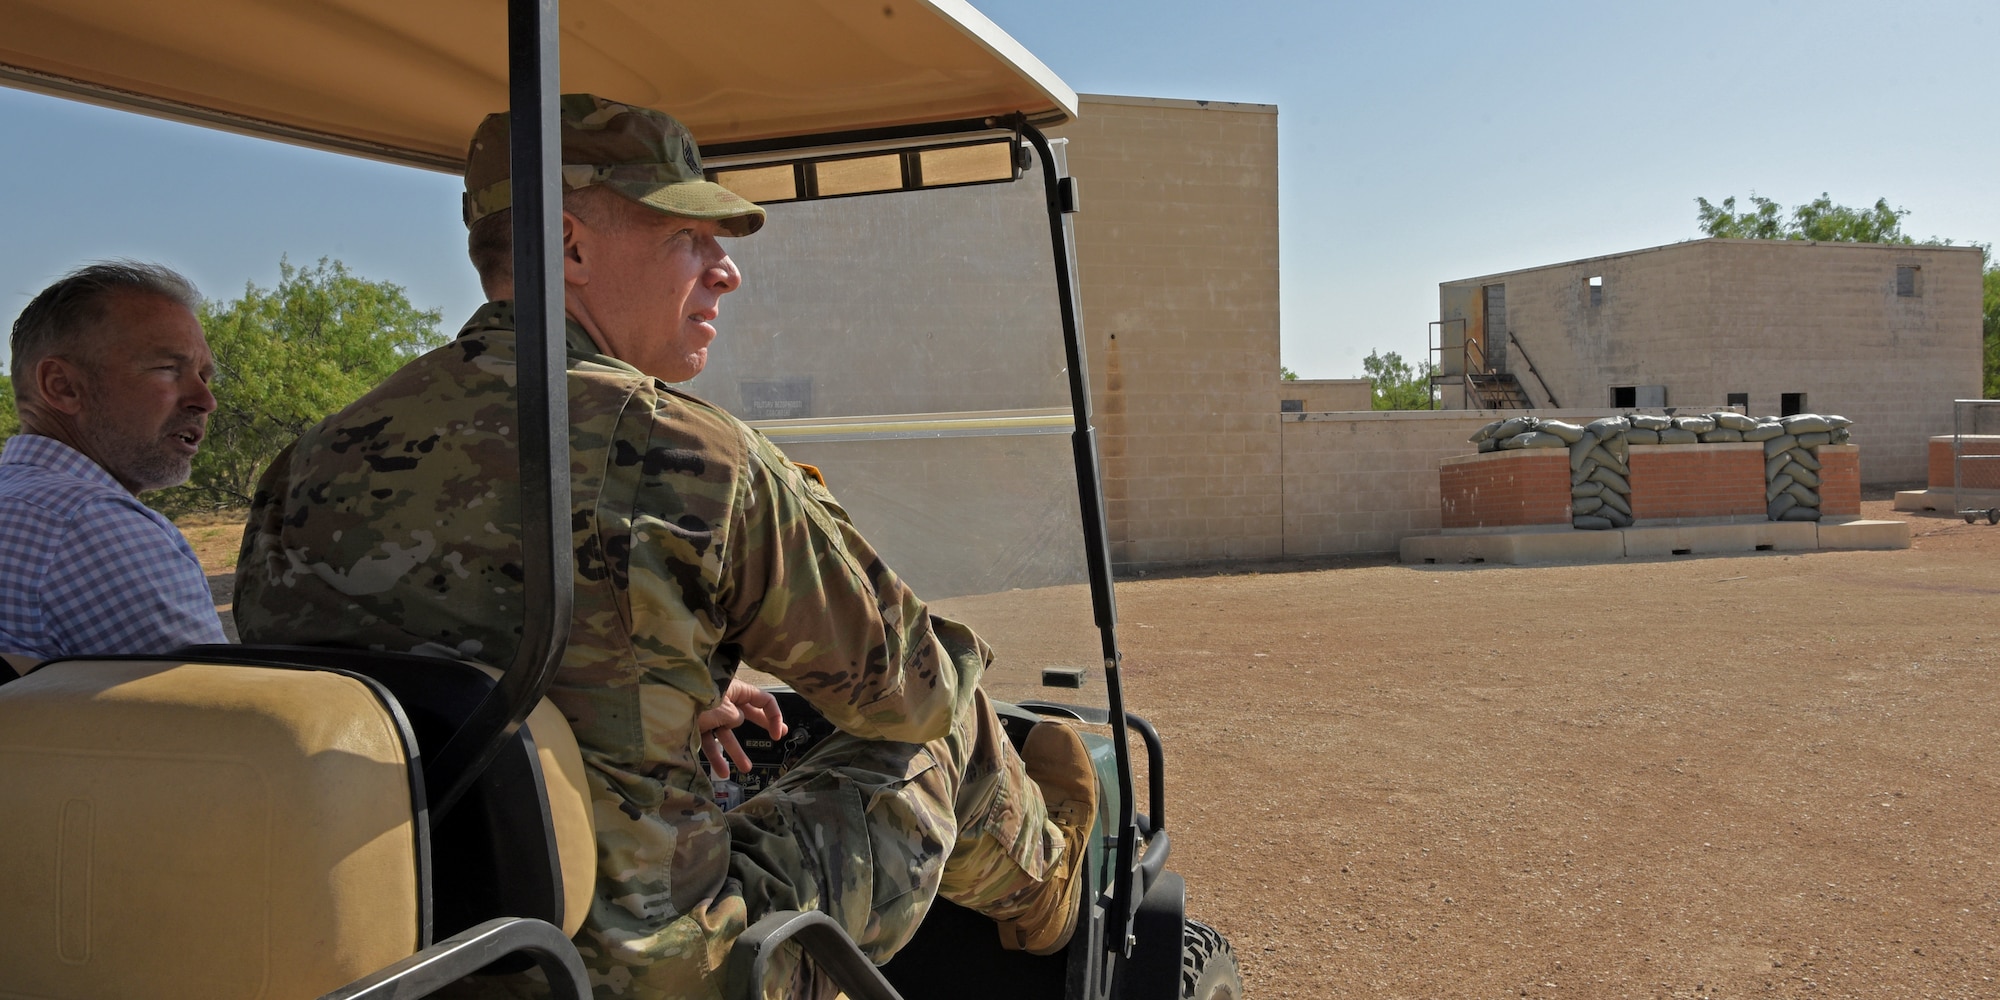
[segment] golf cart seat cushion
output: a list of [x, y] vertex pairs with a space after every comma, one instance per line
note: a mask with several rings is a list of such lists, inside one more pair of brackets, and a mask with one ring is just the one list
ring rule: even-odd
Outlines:
[[404, 723], [366, 681], [334, 672], [137, 659], [59, 661], [0, 688], [0, 942], [0, 995], [43, 998], [129, 997], [304, 998], [322, 994], [414, 953], [421, 941], [417, 835]]
[[548, 804], [548, 814], [560, 862], [564, 909], [561, 921], [552, 921], [573, 937], [581, 927], [595, 894], [598, 857], [592, 814], [592, 800], [578, 744], [567, 720], [553, 704], [544, 698], [524, 722], [536, 749]]
[[[469, 814], [480, 814], [483, 826], [477, 846], [454, 840], [464, 832], [449, 825], [431, 829], [438, 852], [456, 851], [456, 858], [440, 857], [435, 888], [445, 926], [438, 929], [440, 938], [457, 927], [502, 915], [541, 917], [572, 936], [580, 929], [596, 893], [597, 859], [592, 800], [578, 744], [566, 717], [548, 699], [541, 699], [522, 724], [536, 753], [533, 770], [513, 771], [505, 753], [462, 808]], [[503, 672], [490, 666], [462, 661], [419, 661], [378, 653], [372, 655], [380, 665], [356, 660], [353, 665], [393, 690], [407, 711], [428, 715], [447, 706], [439, 688], [414, 686], [417, 669], [431, 672], [422, 679], [436, 683], [445, 671], [474, 671], [497, 683]], [[525, 891], [524, 865], [552, 864], [560, 883], [545, 898]], [[472, 909], [457, 908], [449, 897], [470, 891], [476, 901]], [[470, 703], [451, 709], [454, 728]], [[510, 846], [493, 857], [485, 852], [504, 844]], [[496, 887], [510, 890], [497, 897], [490, 893]]]

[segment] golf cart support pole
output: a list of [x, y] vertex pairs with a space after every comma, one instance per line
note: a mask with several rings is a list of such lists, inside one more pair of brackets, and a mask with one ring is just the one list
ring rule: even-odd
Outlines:
[[513, 659], [492, 691], [426, 769], [426, 787], [437, 790], [431, 805], [433, 823], [445, 815], [486, 768], [546, 692], [561, 661], [573, 606], [573, 559], [569, 529], [571, 508], [560, 181], [558, 0], [508, 0], [508, 16], [514, 297], [517, 358], [516, 432], [522, 535], [523, 631]]
[[1076, 181], [1058, 168], [1048, 137], [1023, 118], [1016, 118], [1016, 128], [1035, 148], [1041, 163], [1073, 413], [1072, 448], [1095, 624], [1099, 630], [1107, 690], [1108, 710], [1118, 768], [1120, 804], [1113, 861], [1113, 897], [1107, 919], [1105, 948], [1129, 957], [1131, 950], [1131, 927], [1138, 900], [1134, 880], [1137, 839], [1131, 765], [1117, 641], [1115, 596], [1108, 550], [1108, 535], [1090, 404], [1087, 359], [1081, 333], [1080, 304], [1076, 287], [1073, 224], [1069, 216], [1078, 210]]

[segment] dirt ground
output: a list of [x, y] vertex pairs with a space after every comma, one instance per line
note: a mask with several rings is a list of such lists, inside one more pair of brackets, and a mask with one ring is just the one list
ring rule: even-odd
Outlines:
[[[1885, 494], [1869, 498], [1866, 513], [1912, 520], [1911, 550], [1669, 558], [1573, 567], [1407, 566], [1362, 559], [1316, 569], [1130, 580], [1118, 588], [1129, 706], [1154, 722], [1167, 744], [1168, 823], [1193, 914], [1226, 932], [1241, 957], [1251, 997], [2000, 997], [2000, 752], [1992, 743], [2000, 724], [2000, 529], [1937, 516], [1891, 514]], [[188, 530], [212, 566], [234, 562], [234, 525]]]
[[1361, 565], [1310, 572], [1144, 581], [1120, 589], [1131, 701], [1169, 740], [1169, 823], [1193, 912], [1227, 932], [1243, 960], [1252, 997], [2000, 997], [2000, 827], [1993, 734], [2000, 729], [2000, 528], [1914, 516], [1912, 550], [1653, 560], [1541, 568]]

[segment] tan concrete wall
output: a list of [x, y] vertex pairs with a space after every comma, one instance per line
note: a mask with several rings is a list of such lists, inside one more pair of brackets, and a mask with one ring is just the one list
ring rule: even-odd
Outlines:
[[[1611, 385], [1666, 385], [1670, 407], [1705, 407], [1723, 404], [1731, 392], [1748, 392], [1750, 414], [1776, 414], [1782, 393], [1805, 392], [1808, 410], [1849, 416], [1866, 483], [1914, 482], [1925, 475], [1924, 441], [1951, 427], [1951, 399], [1976, 396], [1980, 389], [1981, 255], [1975, 248], [1956, 248], [1732, 240], [1699, 240], [1657, 248], [1441, 284], [1441, 303], [1461, 287], [1506, 284], [1507, 325], [1562, 406], [1606, 408]], [[1920, 267], [1921, 294], [1906, 298], [1895, 293], [1897, 265]], [[1510, 366], [1539, 400], [1540, 386], [1517, 352]], [[1590, 306], [1587, 279], [1603, 277], [1602, 304]]]
[[[1068, 394], [1042, 187], [1037, 173], [1018, 183], [770, 205], [766, 224], [755, 236], [726, 243], [744, 276], [744, 286], [723, 300], [708, 366], [687, 389], [747, 419], [917, 413], [1068, 406]], [[803, 412], [760, 413], [746, 395], [745, 385], [801, 387], [810, 404]]]
[[1074, 219], [1084, 326], [1088, 338], [1113, 560], [1130, 566], [1283, 555], [1283, 484], [1279, 416], [1277, 112], [1273, 106], [1084, 95], [1080, 117], [1060, 132], [1070, 140], [1067, 163], [1080, 185], [1081, 212]]
[[1302, 404], [1295, 408], [1297, 412], [1366, 411], [1372, 407], [1372, 382], [1365, 378], [1346, 379], [1307, 379], [1279, 380], [1277, 389], [1283, 413], [1283, 402], [1295, 400]]
[[[791, 459], [821, 468], [828, 484], [872, 544], [917, 592], [930, 599], [1072, 583], [1087, 576], [1068, 434], [844, 442], [789, 438], [775, 428], [771, 435]], [[928, 510], [951, 510], [955, 518], [924, 516]]]
[[1374, 411], [1366, 412], [1285, 414], [1281, 426], [1284, 453], [1283, 556], [1298, 557], [1395, 551], [1405, 536], [1436, 533], [1441, 527], [1439, 465], [1443, 459], [1475, 452], [1467, 437], [1496, 416], [1482, 411]]

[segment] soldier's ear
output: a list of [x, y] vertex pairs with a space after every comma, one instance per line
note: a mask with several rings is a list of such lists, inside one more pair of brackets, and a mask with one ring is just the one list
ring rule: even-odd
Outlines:
[[588, 283], [589, 271], [586, 258], [595, 247], [585, 245], [590, 243], [591, 231], [589, 226], [565, 210], [562, 217], [564, 282], [570, 285], [583, 285]]

